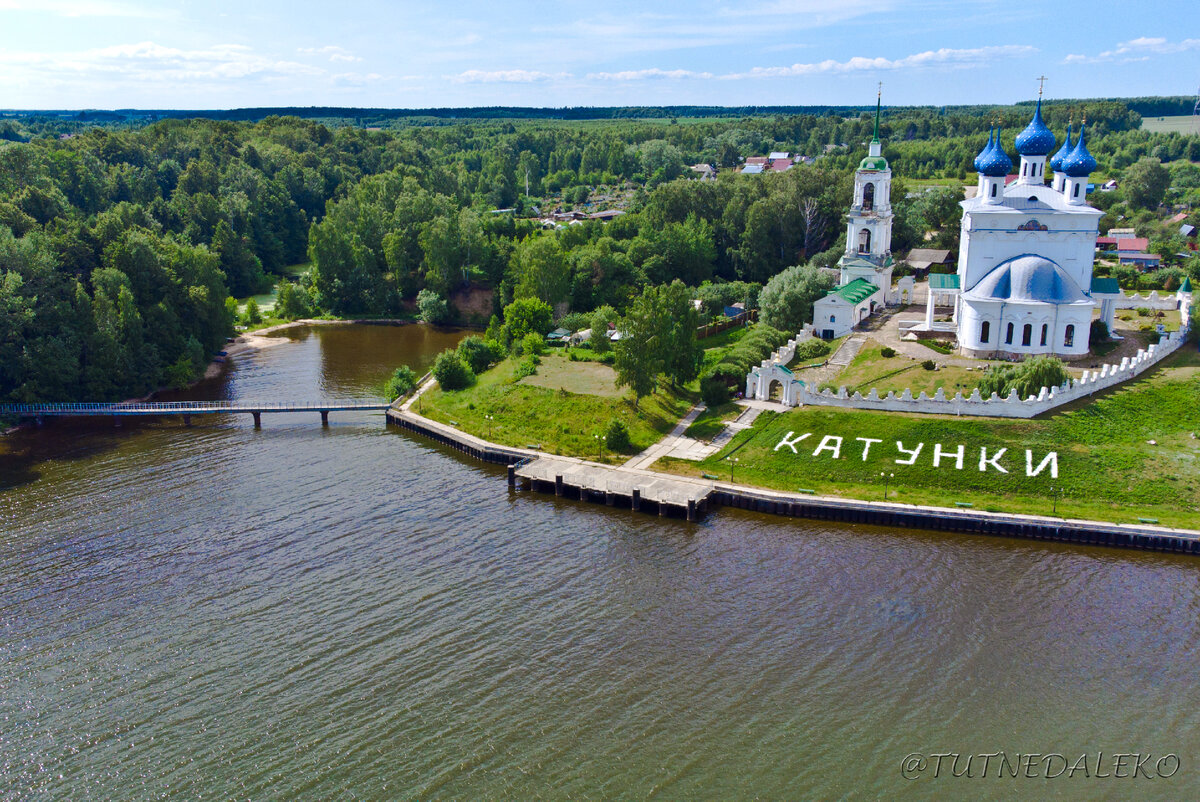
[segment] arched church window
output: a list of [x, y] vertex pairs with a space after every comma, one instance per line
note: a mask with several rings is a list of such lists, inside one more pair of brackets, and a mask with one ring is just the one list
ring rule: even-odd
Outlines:
[[875, 183], [867, 183], [864, 188], [863, 193], [862, 209], [865, 211], [869, 211], [873, 209], [873, 205], [875, 193]]
[[832, 314], [831, 314], [829, 319], [830, 323], [832, 323], [836, 322], [836, 316]]
[[988, 343], [990, 334], [990, 321], [983, 321], [980, 326], [980, 338], [981, 343]]
[[1040, 346], [1046, 346], [1048, 337], [1048, 324], [1043, 324], [1041, 331], [1040, 342]]
[[1073, 196], [1077, 198], [1079, 195], [1079, 188], [1080, 188], [1079, 184], [1076, 184], [1074, 188]]
[[994, 184], [992, 184], [991, 189], [991, 197], [996, 197], [998, 185]]
[[1023, 326], [1022, 339], [1022, 347], [1030, 347], [1032, 340], [1032, 324], [1026, 324]]
[[1070, 324], [1065, 327], [1064, 347], [1073, 347], [1075, 328], [1073, 324]]
[[1013, 340], [1014, 324], [1010, 322], [1007, 326], [1006, 331], [1006, 335], [1005, 344], [1011, 345]]
[[865, 228], [860, 231], [858, 239], [858, 253], [869, 253], [871, 248], [871, 232]]

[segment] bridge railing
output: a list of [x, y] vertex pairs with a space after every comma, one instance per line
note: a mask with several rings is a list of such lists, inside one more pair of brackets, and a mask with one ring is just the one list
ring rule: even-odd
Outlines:
[[155, 414], [221, 412], [272, 412], [371, 409], [387, 409], [387, 403], [351, 400], [298, 401], [290, 402], [242, 400], [236, 401], [217, 400], [209, 401], [90, 403], [84, 402], [27, 404], [0, 404], [0, 415], [46, 415]]

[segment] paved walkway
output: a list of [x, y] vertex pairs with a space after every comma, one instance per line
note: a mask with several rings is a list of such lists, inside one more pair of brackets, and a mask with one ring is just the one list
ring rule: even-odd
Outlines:
[[[679, 422], [668, 435], [642, 452], [636, 455], [624, 463], [623, 467], [633, 469], [646, 469], [661, 457], [669, 454], [680, 446], [686, 452], [691, 451], [691, 444], [704, 445], [693, 439], [684, 437], [684, 433], [687, 429], [706, 408], [703, 404], [697, 404]], [[689, 460], [693, 457], [683, 457]]]

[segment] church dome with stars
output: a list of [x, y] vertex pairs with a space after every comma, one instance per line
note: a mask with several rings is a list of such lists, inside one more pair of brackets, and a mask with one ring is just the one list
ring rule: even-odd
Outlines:
[[1097, 167], [1097, 163], [1086, 147], [1085, 143], [1084, 126], [1082, 125], [1077, 143], [1069, 155], [1063, 160], [1062, 171], [1067, 175], [1073, 178], [1081, 178], [1090, 175]]
[[1050, 153], [1056, 142], [1054, 135], [1042, 120], [1041, 111], [1041, 100], [1039, 96], [1034, 116], [1028, 126], [1016, 137], [1015, 142], [1018, 153], [1023, 156], [1045, 156]]
[[983, 175], [989, 177], [1005, 177], [1014, 165], [1002, 146], [999, 129], [997, 130], [994, 142], [977, 157], [978, 171]]
[[1072, 126], [1069, 125], [1066, 137], [1061, 148], [1057, 152], [1051, 159], [1049, 163], [1052, 170], [1056, 172], [1061, 172], [1064, 160], [1069, 156], [1072, 150], [1071, 135]]

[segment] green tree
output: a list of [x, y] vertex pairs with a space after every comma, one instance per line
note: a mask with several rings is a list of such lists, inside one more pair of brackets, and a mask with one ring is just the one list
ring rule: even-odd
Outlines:
[[517, 282], [514, 292], [516, 298], [539, 298], [552, 306], [566, 299], [570, 286], [571, 277], [567, 261], [556, 237], [549, 235], [528, 238], [518, 244], [511, 258], [512, 270]]
[[390, 402], [411, 392], [415, 389], [418, 378], [412, 368], [406, 365], [396, 369], [385, 385], [385, 394]]
[[471, 385], [475, 379], [475, 375], [455, 350], [447, 350], [440, 353], [436, 359], [432, 371], [440, 386], [445, 390], [450, 391], [463, 389]]
[[609, 336], [609, 324], [615, 324], [620, 320], [620, 316], [614, 308], [608, 305], [597, 308], [592, 314], [590, 320], [591, 336], [590, 343], [592, 350], [598, 353], [608, 352], [612, 346]]
[[517, 299], [504, 308], [505, 329], [509, 343], [522, 340], [526, 334], [534, 333], [542, 337], [553, 329], [553, 311], [549, 304], [537, 298], [526, 297]]
[[762, 321], [776, 329], [794, 333], [800, 332], [804, 324], [813, 321], [813, 303], [825, 295], [833, 283], [811, 265], [798, 265], [786, 269], [769, 280], [759, 294]]
[[663, 372], [677, 385], [685, 384], [695, 379], [698, 375], [703, 355], [703, 349], [696, 337], [699, 315], [693, 303], [691, 294], [681, 281], [677, 280], [661, 288], [658, 298], [657, 313], [664, 322], [664, 336], [661, 341]]
[[617, 373], [616, 384], [620, 387], [629, 387], [634, 393], [636, 410], [641, 399], [654, 391], [658, 375], [664, 371], [663, 343], [669, 339], [669, 322], [662, 318], [659, 300], [660, 288], [650, 285], [632, 303], [629, 310], [618, 326], [621, 338], [614, 344], [614, 367]]
[[1136, 207], [1155, 209], [1160, 205], [1170, 184], [1170, 174], [1157, 158], [1143, 157], [1124, 171], [1121, 188], [1127, 200]]
[[281, 279], [278, 285], [275, 312], [276, 316], [289, 320], [293, 320], [310, 317], [313, 313], [312, 300], [307, 289], [286, 279]]
[[417, 295], [417, 304], [421, 321], [430, 324], [438, 324], [444, 322], [449, 314], [448, 304], [440, 295], [429, 289], [422, 289]]

